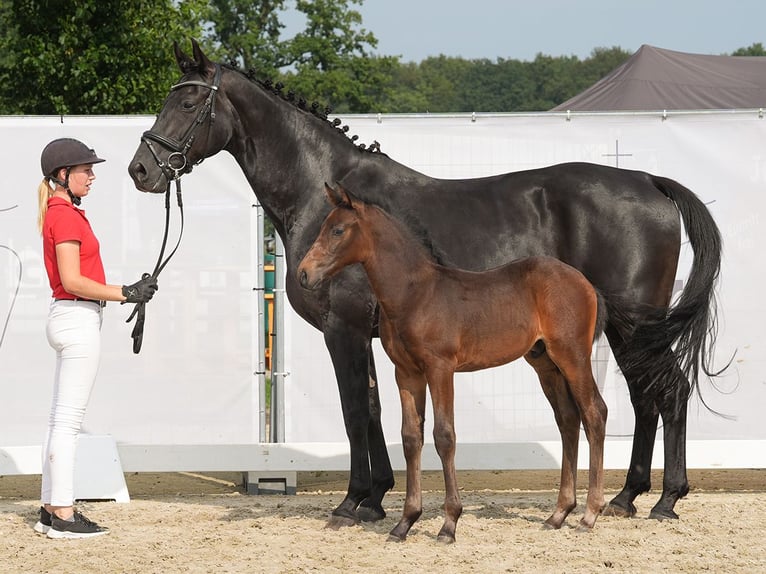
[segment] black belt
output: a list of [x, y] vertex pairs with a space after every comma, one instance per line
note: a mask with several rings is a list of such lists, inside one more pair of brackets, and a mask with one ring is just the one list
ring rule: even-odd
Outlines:
[[100, 300], [95, 300], [83, 298], [56, 298], [55, 301], [64, 301], [87, 302], [96, 304], [102, 308], [106, 306], [106, 301]]

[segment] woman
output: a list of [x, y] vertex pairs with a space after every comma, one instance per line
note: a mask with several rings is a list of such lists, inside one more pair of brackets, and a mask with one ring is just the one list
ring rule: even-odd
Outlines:
[[149, 301], [157, 289], [157, 280], [149, 276], [129, 286], [107, 285], [98, 242], [83, 211], [77, 207], [88, 193], [95, 178], [92, 165], [105, 161], [79, 140], [64, 138], [51, 141], [41, 153], [41, 166], [44, 177], [38, 189], [39, 201], [38, 226], [43, 238], [44, 262], [53, 294], [46, 329], [48, 341], [56, 352], [53, 398], [47, 433], [43, 446], [43, 459], [40, 519], [34, 530], [51, 538], [83, 538], [107, 534], [109, 530], [89, 520], [74, 508], [74, 464], [77, 439], [97, 372], [100, 354], [100, 331], [103, 307], [107, 300], [134, 303]]

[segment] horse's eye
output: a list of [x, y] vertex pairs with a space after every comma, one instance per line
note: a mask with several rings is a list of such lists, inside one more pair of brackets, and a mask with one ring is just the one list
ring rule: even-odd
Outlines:
[[334, 227], [332, 230], [333, 237], [334, 236], [341, 236], [344, 232], [344, 228], [342, 227]]
[[182, 104], [182, 108], [186, 111], [194, 109], [195, 105], [194, 102], [188, 101], [184, 101]]

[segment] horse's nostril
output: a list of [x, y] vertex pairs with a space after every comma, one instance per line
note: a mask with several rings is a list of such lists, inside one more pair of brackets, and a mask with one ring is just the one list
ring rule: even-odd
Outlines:
[[145, 168], [141, 162], [136, 162], [130, 166], [129, 171], [130, 175], [135, 179], [144, 180], [147, 174], [147, 172]]
[[302, 287], [306, 287], [308, 282], [308, 278], [306, 273], [305, 270], [301, 270], [299, 276], [299, 281]]

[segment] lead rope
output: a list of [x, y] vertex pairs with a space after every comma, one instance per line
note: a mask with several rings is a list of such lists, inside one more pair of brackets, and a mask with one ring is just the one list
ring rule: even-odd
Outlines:
[[[165, 228], [160, 252], [152, 274], [144, 273], [141, 279], [146, 279], [152, 277], [156, 279], [176, 252], [180, 244], [184, 228], [184, 214], [180, 179], [180, 175], [177, 171], [174, 178], [176, 185], [176, 196], [180, 214], [180, 230], [177, 242], [171, 253], [163, 260], [168, 238], [170, 218], [170, 201], [171, 181], [168, 181], [165, 196], [165, 207], [166, 211], [165, 224]], [[133, 340], [133, 350], [134, 354], [138, 354], [141, 350], [145, 320], [145, 308], [146, 302], [135, 303], [134, 308], [125, 323], [130, 323], [135, 316], [136, 322], [132, 331], [131, 336]]]

